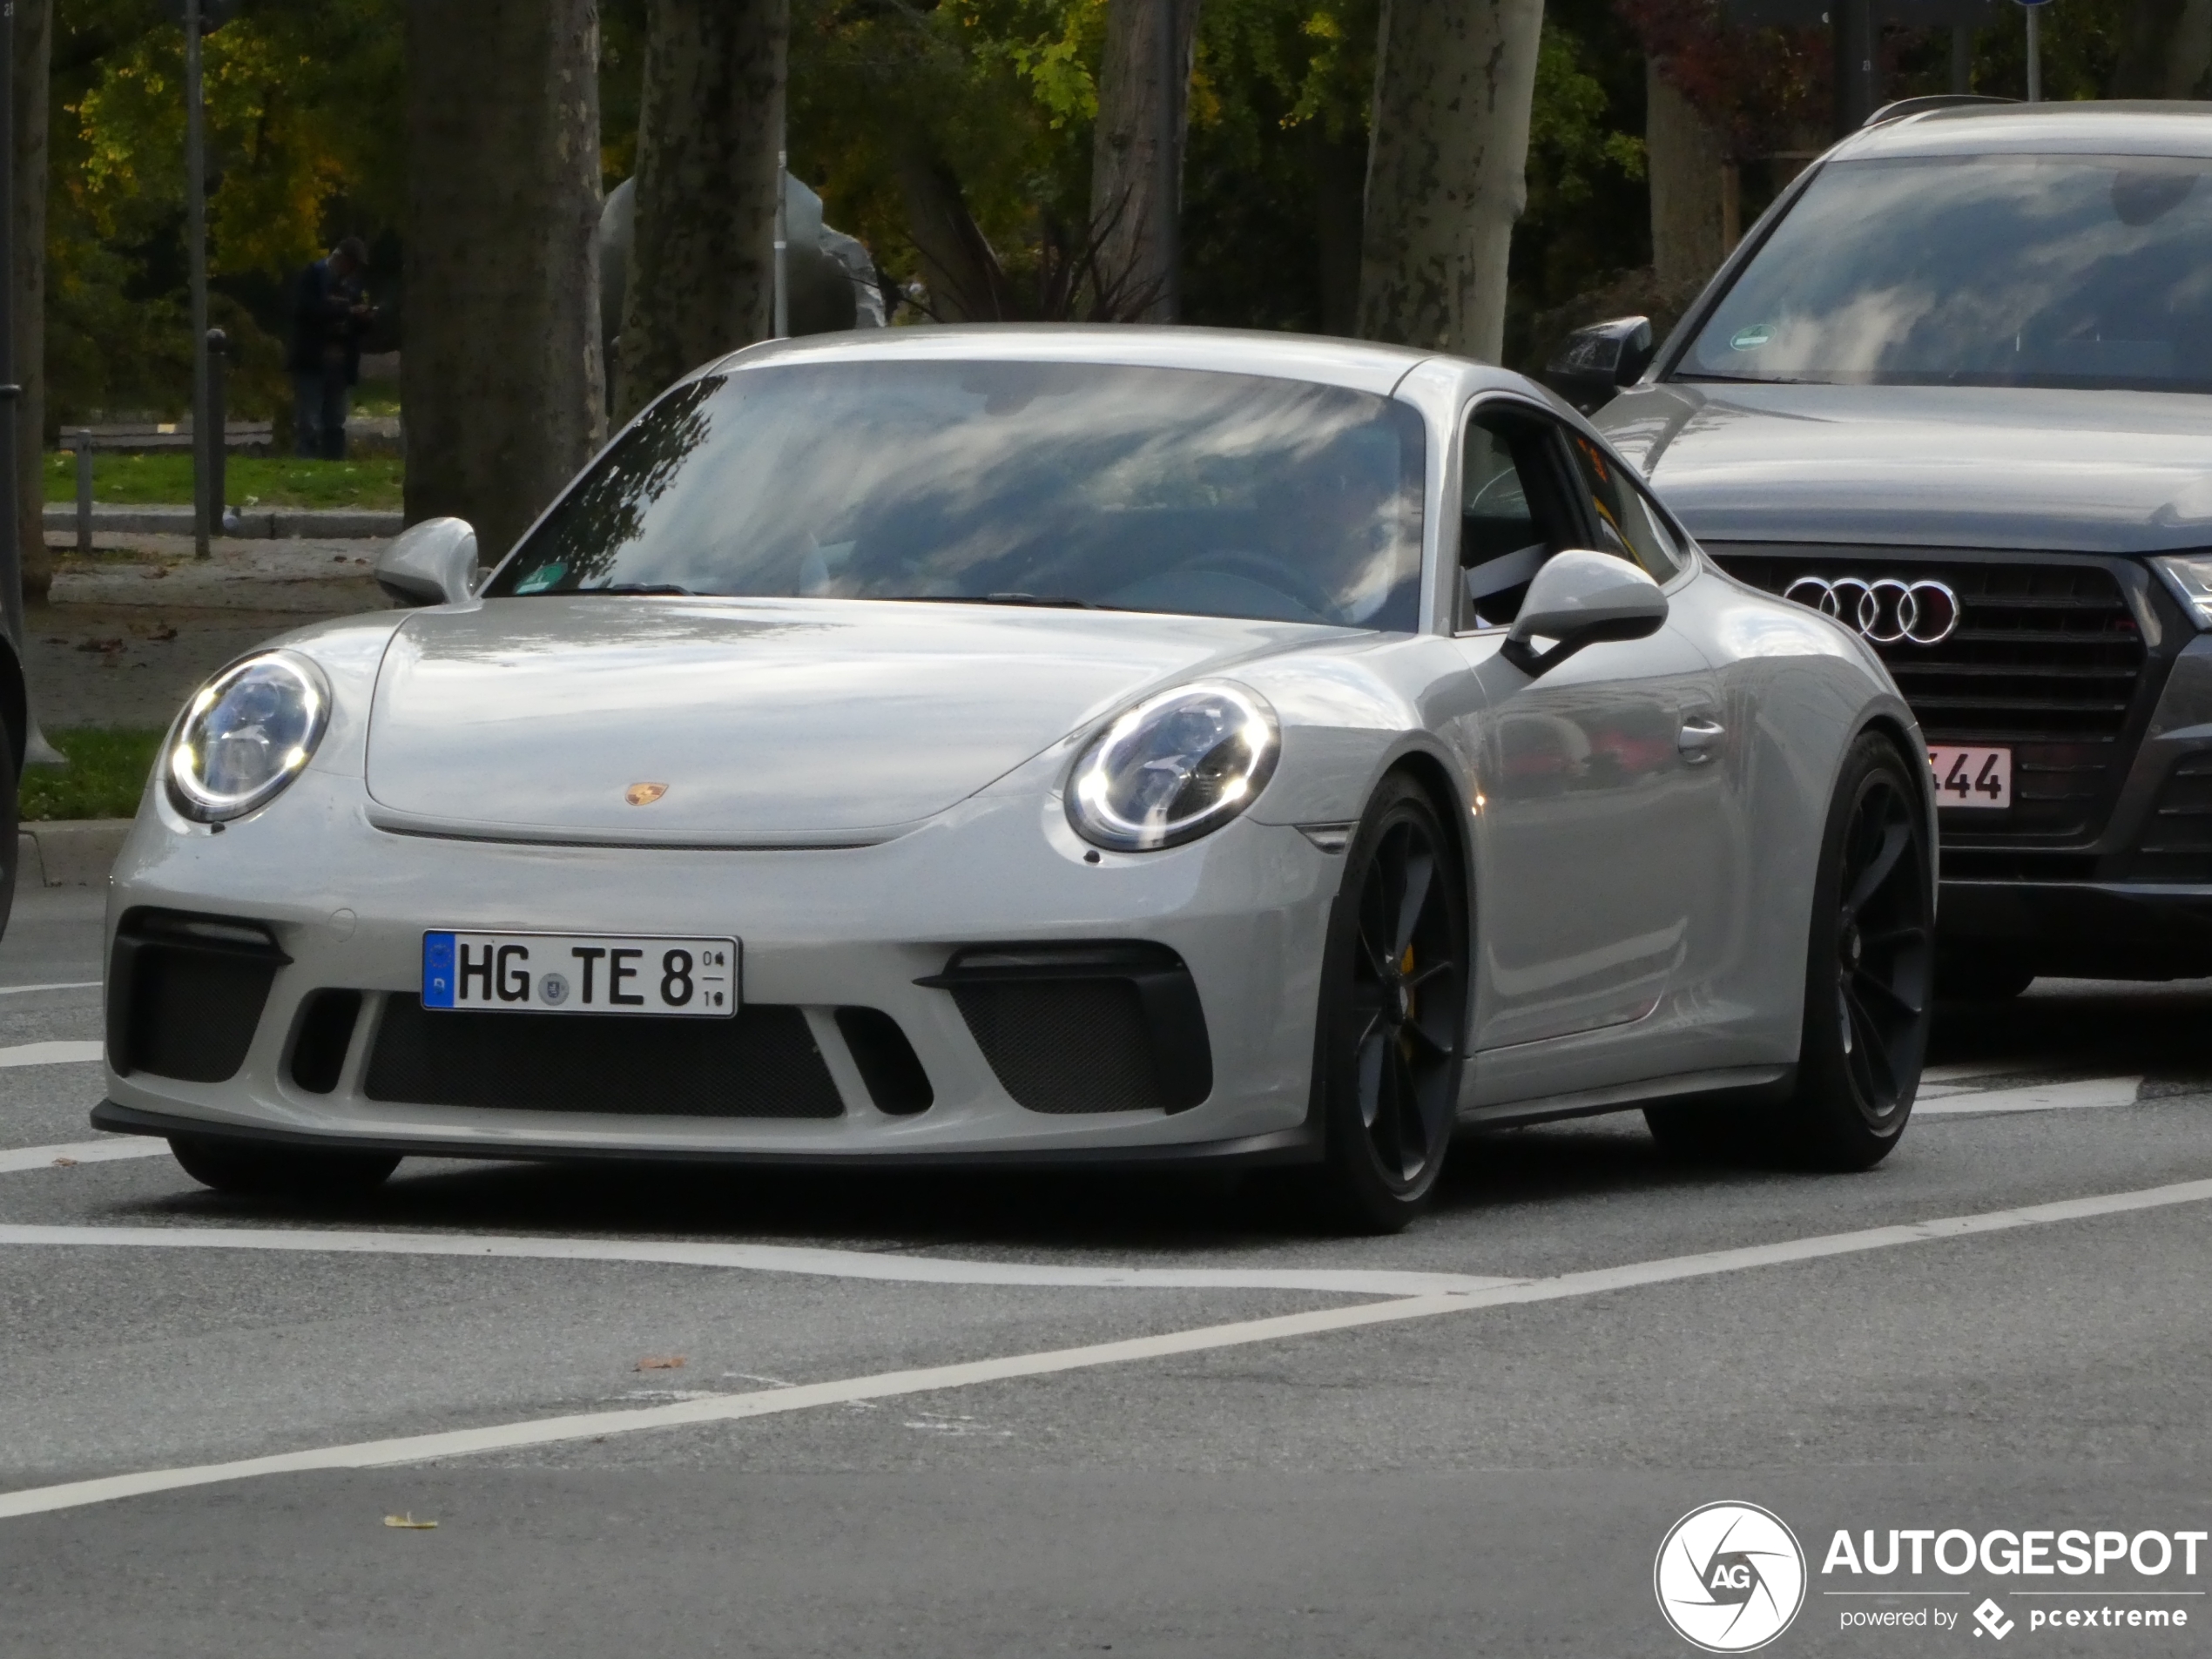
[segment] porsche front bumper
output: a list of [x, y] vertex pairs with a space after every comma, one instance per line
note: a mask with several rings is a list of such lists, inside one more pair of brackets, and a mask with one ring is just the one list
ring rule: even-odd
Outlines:
[[[1057, 802], [1030, 791], [977, 796], [909, 833], [871, 847], [759, 851], [558, 846], [395, 834], [372, 826], [360, 779], [311, 770], [270, 809], [213, 834], [150, 799], [111, 877], [110, 1000], [127, 1025], [110, 1030], [108, 1101], [94, 1115], [97, 1126], [129, 1132], [226, 1136], [461, 1157], [651, 1157], [780, 1162], [1149, 1161], [1163, 1157], [1297, 1157], [1312, 1152], [1307, 1123], [1322, 938], [1343, 864], [1292, 827], [1239, 820], [1202, 841], [1160, 853], [1097, 854], [1068, 831]], [[393, 1096], [379, 1043], [443, 1018], [418, 1006], [423, 933], [443, 930], [737, 935], [745, 1008], [776, 1015], [823, 1077], [811, 1114], [704, 1112], [672, 1087], [620, 1016], [477, 1015], [476, 1021], [563, 1020], [562, 1041], [583, 1021], [628, 1045], [620, 1087], [587, 1098], [476, 1104]], [[1022, 1103], [947, 970], [984, 948], [1018, 944], [1044, 954], [1103, 942], [1188, 969], [1211, 1078], [1201, 1094], [1170, 1078], [1155, 1102], [1096, 1110]], [[266, 930], [266, 992], [235, 1070], [214, 1082], [160, 1074], [130, 1052], [127, 921], [147, 916], [225, 918]], [[927, 1109], [883, 1097], [840, 1011], [888, 1015], [927, 1076]], [[323, 1076], [303, 1086], [300, 1045], [318, 993], [361, 993]]]

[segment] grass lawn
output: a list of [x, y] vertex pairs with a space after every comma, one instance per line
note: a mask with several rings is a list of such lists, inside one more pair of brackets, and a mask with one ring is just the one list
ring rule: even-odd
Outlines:
[[45, 732], [46, 738], [71, 762], [68, 768], [26, 767], [19, 796], [20, 817], [28, 820], [133, 817], [165, 730], [89, 727]]
[[[401, 504], [403, 463], [398, 457], [369, 457], [342, 462], [233, 455], [226, 462], [226, 493], [230, 505], [269, 507], [397, 509]], [[188, 450], [138, 455], [97, 454], [94, 462], [94, 501], [102, 504], [190, 503], [192, 499], [192, 459]], [[45, 457], [46, 500], [50, 503], [73, 504], [76, 499], [74, 455], [57, 452]]]

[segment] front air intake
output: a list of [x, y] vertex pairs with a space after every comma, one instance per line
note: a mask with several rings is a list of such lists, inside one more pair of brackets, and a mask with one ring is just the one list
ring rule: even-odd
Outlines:
[[971, 1034], [1007, 1092], [1028, 1110], [1059, 1115], [1151, 1110], [1174, 1112], [1197, 1106], [1212, 1091], [1210, 1041], [1195, 985], [1182, 959], [1164, 946], [1140, 941], [1098, 943], [977, 946], [957, 951], [943, 972], [916, 982], [951, 991]]
[[235, 1076], [246, 1060], [277, 970], [290, 962], [269, 926], [256, 921], [140, 907], [125, 912], [112, 943], [107, 984], [106, 1047], [110, 1062], [120, 1076], [141, 1071], [187, 1082], [221, 1082]]

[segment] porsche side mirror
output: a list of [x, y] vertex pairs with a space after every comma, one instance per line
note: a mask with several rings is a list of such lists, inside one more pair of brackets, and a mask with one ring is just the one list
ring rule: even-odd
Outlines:
[[[1500, 654], [1532, 678], [1540, 676], [1573, 654], [1593, 644], [1648, 637], [1662, 625], [1669, 610], [1666, 597], [1649, 573], [1622, 557], [1586, 550], [1568, 550], [1551, 556], [1534, 575]], [[1539, 638], [1553, 643], [1541, 652], [1534, 643]]]
[[426, 520], [405, 529], [377, 562], [374, 577], [384, 592], [401, 605], [411, 606], [460, 602], [472, 597], [477, 563], [477, 539], [472, 526], [461, 518], [447, 516]]
[[1573, 332], [1549, 361], [1541, 379], [1581, 413], [1589, 414], [1609, 401], [1621, 388], [1635, 383], [1655, 355], [1656, 343], [1650, 320], [1642, 316], [1628, 316], [1592, 325]]

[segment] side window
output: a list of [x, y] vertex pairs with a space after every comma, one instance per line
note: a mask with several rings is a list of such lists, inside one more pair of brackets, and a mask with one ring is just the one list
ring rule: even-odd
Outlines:
[[1679, 570], [1682, 557], [1670, 534], [1614, 459], [1581, 434], [1569, 432], [1569, 443], [1599, 536], [1598, 550], [1614, 553], [1637, 563], [1658, 582], [1668, 582]]
[[1457, 627], [1460, 631], [1504, 624], [1516, 615], [1528, 582], [1545, 557], [1579, 539], [1561, 476], [1557, 445], [1548, 421], [1508, 409], [1478, 409], [1467, 426], [1463, 447], [1460, 549], [1460, 585]]

